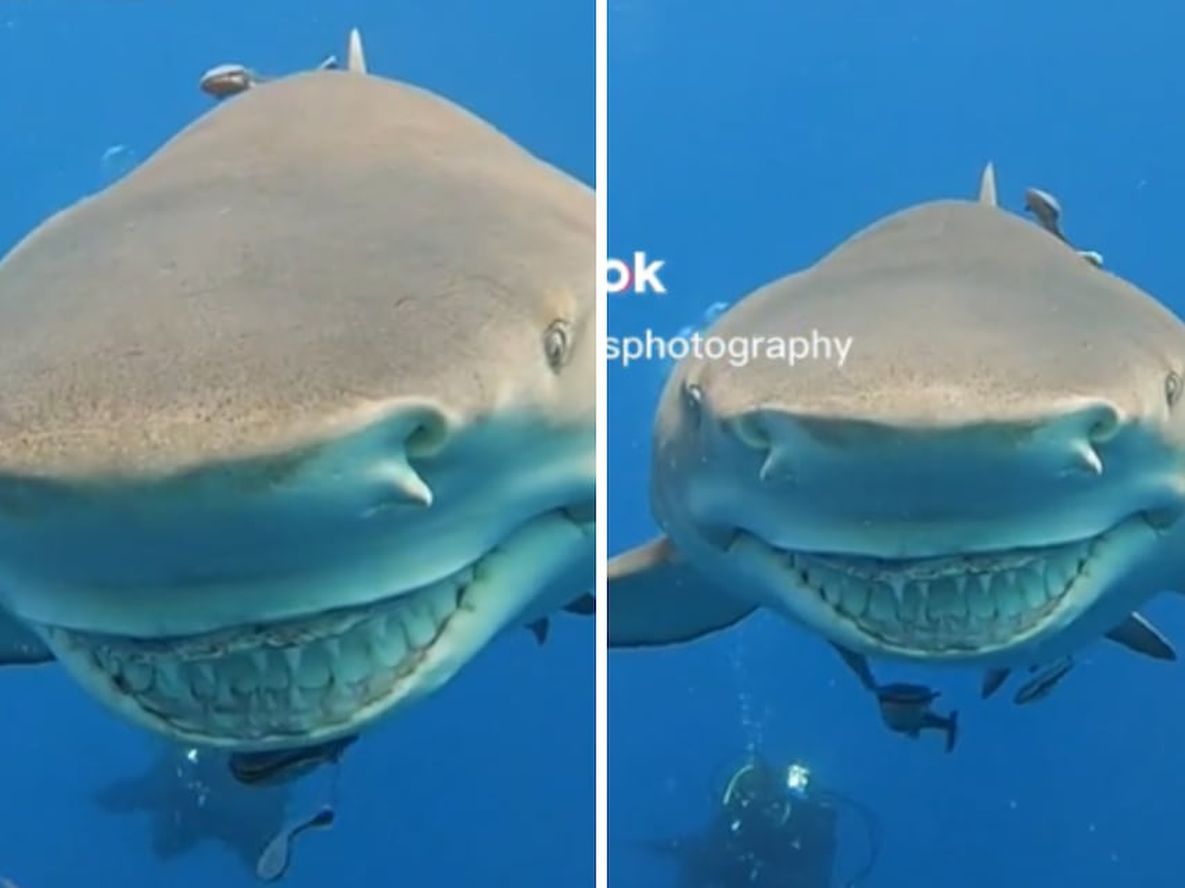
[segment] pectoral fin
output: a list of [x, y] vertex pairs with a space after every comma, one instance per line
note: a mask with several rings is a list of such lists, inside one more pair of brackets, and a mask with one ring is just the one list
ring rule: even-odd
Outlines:
[[585, 593], [565, 606], [563, 611], [579, 615], [595, 615], [596, 611], [596, 597], [591, 593]]
[[39, 637], [24, 624], [4, 610], [0, 608], [0, 666], [13, 665], [33, 665], [54, 661], [54, 656]]
[[995, 693], [1005, 682], [1010, 674], [1010, 669], [993, 669], [985, 672], [982, 680], [981, 689], [981, 698], [986, 699]]
[[735, 598], [702, 576], [683, 560], [666, 537], [660, 537], [610, 560], [608, 567], [609, 647], [645, 647], [666, 645], [689, 641], [733, 625], [753, 612], [757, 605]]
[[1119, 625], [1106, 634], [1107, 638], [1124, 646], [1131, 650], [1156, 659], [1167, 660], [1176, 660], [1176, 653], [1169, 641], [1153, 626], [1144, 618], [1137, 613], [1133, 613]]
[[549, 633], [549, 622], [547, 618], [541, 618], [531, 623], [527, 624], [527, 628], [532, 634], [539, 645], [543, 645], [546, 641]]

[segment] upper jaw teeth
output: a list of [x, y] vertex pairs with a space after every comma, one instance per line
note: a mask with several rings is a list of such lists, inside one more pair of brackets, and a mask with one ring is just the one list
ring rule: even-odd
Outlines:
[[890, 560], [790, 552], [783, 555], [796, 585], [813, 593], [864, 634], [895, 647], [929, 651], [977, 650], [1004, 643], [1037, 627], [1056, 610], [1078, 580], [1103, 537], [1044, 548], [911, 560]]

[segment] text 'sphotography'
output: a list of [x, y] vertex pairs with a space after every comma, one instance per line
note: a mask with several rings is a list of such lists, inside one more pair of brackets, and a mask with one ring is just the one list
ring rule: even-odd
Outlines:
[[609, 360], [625, 366], [658, 361], [692, 359], [724, 362], [733, 367], [743, 367], [754, 361], [778, 362], [790, 367], [809, 361], [824, 361], [843, 367], [852, 348], [853, 338], [826, 336], [815, 330], [804, 336], [719, 336], [700, 332], [664, 337], [647, 328], [641, 336], [607, 337], [606, 353]]

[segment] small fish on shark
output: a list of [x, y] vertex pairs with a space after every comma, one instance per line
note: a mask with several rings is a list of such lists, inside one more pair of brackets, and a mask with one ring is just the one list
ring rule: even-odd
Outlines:
[[[1051, 194], [1041, 189], [1031, 187], [1026, 190], [1024, 200], [1026, 209], [1033, 214], [1040, 225], [1046, 230], [1065, 243], [1070, 244], [1060, 227], [1061, 209], [1060, 202]], [[1104, 258], [1096, 251], [1078, 250], [1078, 254], [1097, 267], [1102, 267]]]
[[[1123, 622], [1106, 633], [1106, 638], [1151, 658], [1172, 662], [1178, 658], [1172, 644], [1155, 627], [1139, 614], [1133, 613]], [[1016, 703], [1030, 702], [1044, 697], [1062, 680], [1073, 664], [1069, 658], [1063, 658], [1056, 661], [1052, 667], [1047, 667], [1056, 675], [1050, 676], [1044, 673], [1021, 688], [1014, 699]], [[981, 698], [986, 699], [993, 695], [1007, 680], [1012, 672], [1008, 669], [991, 669], [984, 673], [981, 688]], [[1040, 667], [1030, 666], [1030, 672], [1035, 671]], [[1065, 668], [1061, 669], [1060, 664], [1068, 662]], [[1048, 687], [1041, 687], [1048, 681]]]
[[946, 733], [946, 751], [951, 753], [957, 740], [958, 728], [958, 712], [953, 710], [949, 716], [942, 716], [933, 711], [931, 704], [940, 696], [940, 692], [920, 684], [892, 683], [882, 685], [877, 682], [866, 657], [838, 645], [831, 644], [864, 688], [873, 693], [877, 701], [882, 720], [891, 731], [916, 739], [923, 730], [940, 730]]
[[338, 765], [346, 749], [359, 739], [357, 735], [351, 735], [320, 744], [302, 747], [256, 752], [235, 752], [228, 757], [228, 765], [233, 776], [241, 783], [249, 785], [273, 785], [294, 781], [327, 764]]
[[918, 738], [923, 730], [936, 730], [944, 732], [946, 736], [945, 749], [948, 753], [953, 751], [958, 737], [958, 711], [953, 709], [948, 716], [941, 716], [932, 709], [932, 704], [942, 693], [921, 684], [893, 683], [877, 687], [876, 694], [883, 722], [893, 731], [914, 739]]
[[1034, 702], [1045, 698], [1065, 677], [1075, 665], [1073, 658], [1065, 657], [1037, 672], [1035, 676], [1020, 687], [1014, 696], [1014, 703], [1022, 705]]
[[[199, 79], [199, 89], [214, 98], [220, 100], [239, 94], [258, 85], [271, 81], [274, 77], [262, 75], [250, 67], [236, 63], [223, 63], [210, 68]], [[347, 68], [352, 71], [360, 71], [365, 69], [360, 33], [356, 29], [351, 32]], [[330, 54], [317, 65], [315, 70], [338, 70], [340, 66], [336, 55]]]

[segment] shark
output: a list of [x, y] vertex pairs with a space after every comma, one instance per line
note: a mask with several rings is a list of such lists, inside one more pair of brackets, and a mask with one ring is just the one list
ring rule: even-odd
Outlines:
[[868, 659], [980, 668], [996, 685], [1015, 667], [1054, 661], [1104, 638], [1158, 659], [1176, 658], [1171, 644], [1138, 610], [1156, 594], [1185, 591], [1185, 403], [1185, 324], [1162, 303], [1069, 245], [1063, 236], [999, 206], [994, 166], [986, 165], [977, 198], [929, 201], [894, 213], [856, 233], [810, 266], [761, 287], [736, 302], [705, 335], [724, 338], [819, 332], [852, 339], [847, 361], [719, 360], [691, 354], [677, 365], [663, 389], [652, 433], [651, 504], [662, 534], [611, 559], [608, 569], [609, 645], [625, 649], [677, 644], [724, 630], [759, 610], [773, 612], [832, 644], [866, 681]]
[[49, 218], [0, 261], [0, 660], [61, 664], [84, 690], [125, 719], [186, 745], [245, 751], [300, 748], [344, 737], [439, 690], [501, 634], [566, 610], [595, 611], [595, 212], [592, 188], [532, 154], [474, 114], [427, 90], [369, 73], [355, 29], [345, 69], [308, 71], [254, 85], [197, 118], [121, 181]]

